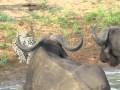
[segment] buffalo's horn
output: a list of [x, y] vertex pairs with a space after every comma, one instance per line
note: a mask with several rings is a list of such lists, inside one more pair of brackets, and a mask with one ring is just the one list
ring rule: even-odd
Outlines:
[[16, 37], [16, 43], [19, 48], [23, 51], [27, 52], [32, 51], [35, 49], [36, 49], [37, 46], [40, 45], [41, 41], [47, 40], [48, 39], [50, 35], [46, 35], [41, 38], [43, 39], [38, 40], [34, 45], [30, 47], [24, 46], [22, 45], [19, 39], [19, 36]]
[[93, 36], [93, 38], [96, 43], [100, 46], [106, 45], [105, 44], [106, 42], [108, 37], [109, 31], [109, 29], [105, 30], [105, 31], [102, 37], [101, 38], [97, 36], [96, 32], [96, 28], [94, 26], [92, 30]]
[[56, 38], [59, 44], [66, 48], [67, 50], [72, 51], [76, 51], [81, 48], [81, 47], [83, 43], [83, 39], [81, 33], [80, 36], [80, 40], [77, 45], [72, 46], [67, 43], [61, 35], [57, 35], [57, 38]]

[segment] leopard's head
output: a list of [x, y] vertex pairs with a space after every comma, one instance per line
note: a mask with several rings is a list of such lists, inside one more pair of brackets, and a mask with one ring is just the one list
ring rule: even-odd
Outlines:
[[24, 37], [28, 37], [33, 36], [33, 27], [30, 22], [24, 21], [20, 21], [19, 23], [18, 21], [17, 32], [17, 36]]

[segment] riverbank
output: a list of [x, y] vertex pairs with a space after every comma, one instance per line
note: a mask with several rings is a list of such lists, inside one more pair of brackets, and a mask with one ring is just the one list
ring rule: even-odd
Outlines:
[[[79, 63], [97, 64], [101, 66], [104, 70], [111, 70], [120, 69], [120, 67], [119, 66], [115, 67], [111, 67], [107, 64], [100, 62], [99, 58], [100, 48], [93, 40], [91, 30], [91, 26], [97, 25], [98, 33], [99, 33], [103, 27], [114, 25], [118, 25], [120, 20], [119, 14], [120, 12], [119, 8], [120, 4], [120, 0], [78, 0], [74, 1], [70, 0], [41, 0], [41, 2], [37, 2], [37, 4], [43, 5], [42, 6], [40, 10], [29, 11], [17, 10], [3, 10], [2, 13], [0, 12], [0, 23], [0, 57], [5, 54], [5, 58], [2, 58], [4, 62], [1, 64], [3, 64], [0, 68], [0, 85], [4, 82], [8, 82], [12, 80], [14, 81], [23, 79], [24, 80], [26, 72], [27, 67], [26, 63], [19, 63], [18, 57], [16, 56], [11, 47], [12, 47], [12, 40], [15, 38], [16, 32], [18, 29], [22, 30], [26, 28], [26, 26], [30, 27], [30, 22], [32, 21], [34, 26], [34, 30], [35, 36], [37, 39], [41, 37], [43, 35], [51, 33], [58, 33], [62, 34], [65, 38], [67, 40], [72, 44], [75, 44], [75, 41], [77, 41], [79, 37], [77, 37], [75, 33], [79, 31], [82, 35], [84, 40], [82, 48], [81, 49], [75, 52], [68, 52], [67, 50], [68, 55], [74, 60]], [[15, 0], [0, 0], [0, 5], [4, 5], [4, 4], [8, 5], [15, 4], [21, 4], [28, 3], [28, 0], [19, 0], [21, 1]], [[16, 19], [25, 22], [25, 25], [24, 25], [20, 27], [18, 23], [18, 22], [15, 21]], [[32, 0], [30, 1], [34, 1], [36, 0]]]

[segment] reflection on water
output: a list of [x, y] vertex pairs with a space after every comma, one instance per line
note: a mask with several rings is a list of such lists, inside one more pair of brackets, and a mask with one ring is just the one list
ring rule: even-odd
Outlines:
[[109, 82], [110, 82], [111, 88], [111, 90], [120, 90], [120, 70], [115, 70], [113, 71], [105, 71], [106, 74]]
[[[106, 74], [111, 86], [111, 90], [120, 90], [120, 70], [108, 70], [104, 72], [106, 73]], [[24, 81], [25, 80], [20, 80], [18, 81], [17, 79], [16, 81], [12, 81], [4, 82], [0, 83], [0, 90], [22, 90], [21, 88], [22, 88]], [[19, 88], [20, 89], [18, 89], [18, 88]]]

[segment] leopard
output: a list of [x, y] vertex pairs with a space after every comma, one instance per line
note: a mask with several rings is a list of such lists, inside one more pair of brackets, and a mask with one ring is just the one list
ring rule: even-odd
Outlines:
[[[27, 25], [26, 23], [22, 22], [20, 22], [18, 29], [17, 27], [17, 32], [16, 37], [19, 37], [20, 41], [23, 46], [26, 46], [31, 47], [34, 43], [35, 45], [36, 40], [35, 40], [33, 31], [31, 30], [30, 29]], [[32, 56], [32, 52], [25, 52], [20, 49], [17, 45], [16, 42], [16, 38], [14, 38], [12, 44], [12, 48], [14, 52], [18, 57], [20, 63], [25, 62], [28, 64], [29, 64], [31, 56]]]

